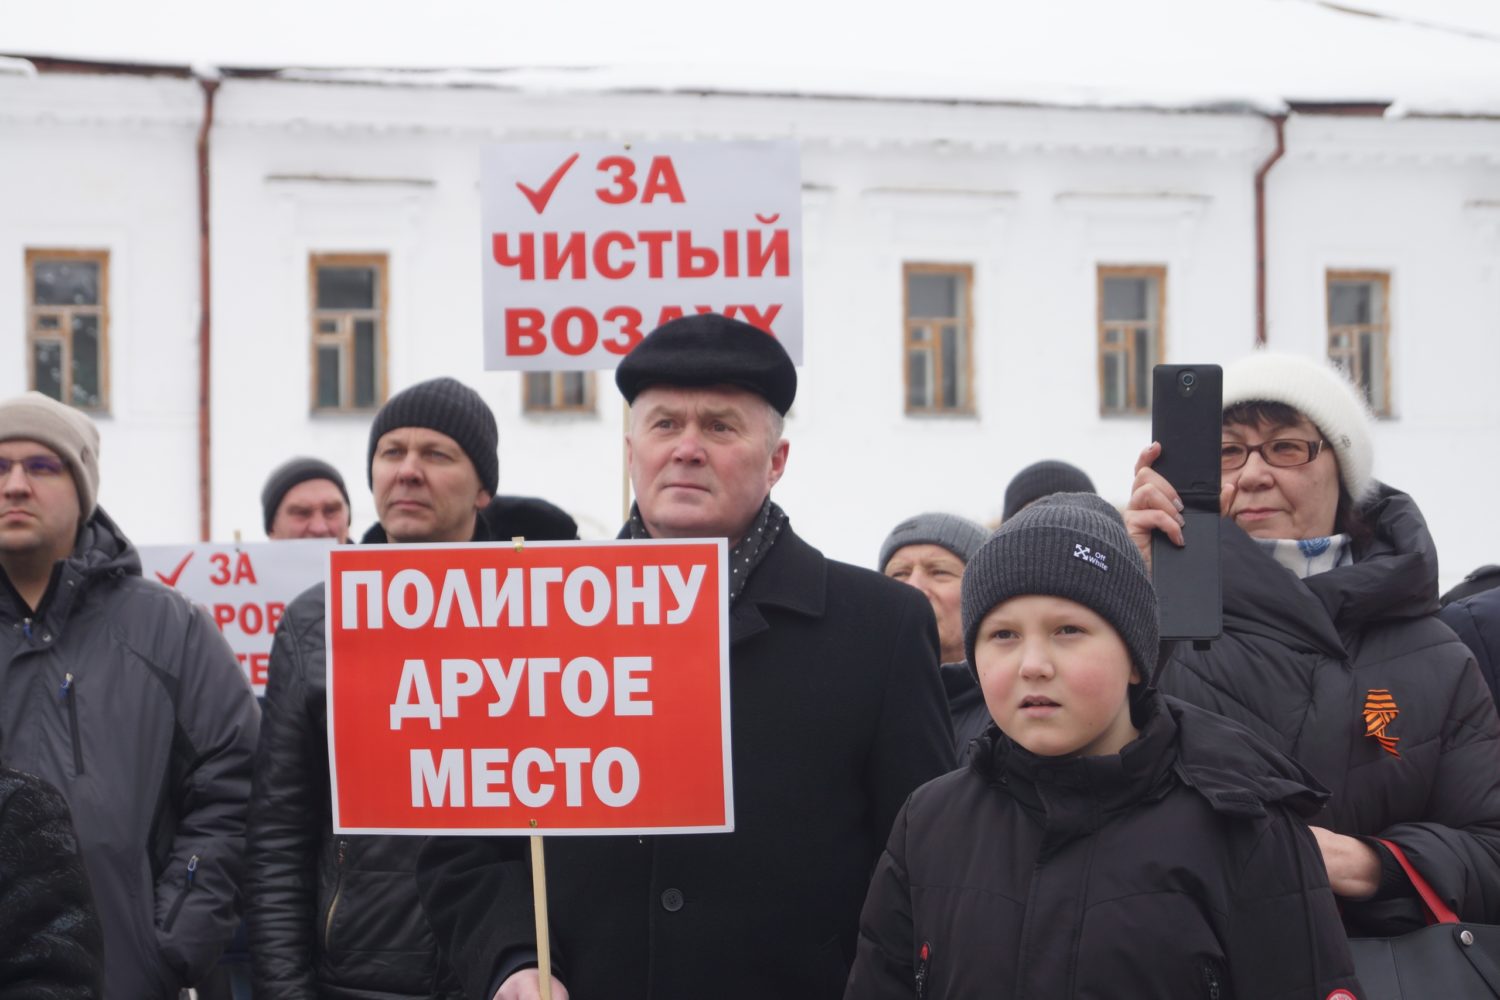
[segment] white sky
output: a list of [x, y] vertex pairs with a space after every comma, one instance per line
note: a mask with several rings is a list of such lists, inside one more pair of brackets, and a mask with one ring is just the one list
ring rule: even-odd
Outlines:
[[[626, 86], [1083, 104], [1186, 105], [1230, 101], [1277, 107], [1282, 99], [1395, 100], [1401, 110], [1500, 113], [1500, 2], [1493, 0], [925, 0], [921, 2], [796, 0], [714, 3], [701, 0], [243, 0], [6, 0], [0, 4], [0, 54], [251, 67], [550, 69], [506, 78], [510, 85], [590, 89]], [[1382, 12], [1385, 18], [1360, 17], [1336, 10], [1337, 5]]]

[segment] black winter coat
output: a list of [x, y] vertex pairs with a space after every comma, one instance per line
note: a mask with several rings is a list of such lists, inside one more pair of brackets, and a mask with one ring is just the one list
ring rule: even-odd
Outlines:
[[1449, 625], [1475, 656], [1493, 698], [1500, 699], [1500, 589], [1489, 589], [1455, 601], [1442, 608], [1438, 616], [1445, 624]]
[[[1230, 521], [1222, 525], [1224, 633], [1206, 652], [1179, 647], [1158, 675], [1161, 690], [1236, 720], [1306, 767], [1332, 793], [1328, 806], [1312, 821], [1342, 834], [1383, 837], [1396, 843], [1463, 920], [1500, 922], [1500, 719], [1470, 652], [1437, 617], [1437, 560], [1430, 534], [1414, 502], [1404, 494], [1384, 486], [1362, 512], [1375, 528], [1373, 540], [1355, 549], [1355, 562], [1299, 581]], [[1380, 901], [1393, 887], [1388, 876], [1375, 902], [1345, 904], [1346, 921], [1353, 934], [1396, 933], [1422, 925], [1413, 896]], [[1381, 705], [1387, 691], [1398, 713], [1381, 731], [1396, 740], [1390, 752], [1366, 726], [1365, 709]]]
[[955, 759], [960, 762], [965, 761], [970, 743], [992, 724], [992, 719], [973, 670], [966, 661], [941, 665], [941, 672], [954, 738]]
[[1115, 756], [1048, 758], [1030, 754], [992, 727], [975, 744], [968, 766], [920, 787], [905, 806], [872, 881], [861, 919], [859, 951], [845, 1000], [1121, 998], [1160, 1000], [1323, 1000], [1342, 987], [1360, 995], [1335, 903], [1313, 837], [1299, 816], [1317, 811], [1324, 796], [1296, 764], [1222, 718], [1145, 690], [1132, 708], [1141, 735]]
[[102, 994], [102, 935], [66, 802], [58, 790], [37, 777], [0, 767], [0, 1000], [97, 1000]]
[[[645, 837], [556, 837], [547, 839], [547, 873], [555, 973], [576, 1000], [827, 1000], [840, 996], [854, 950], [859, 906], [890, 825], [910, 790], [953, 766], [951, 735], [937, 670], [935, 621], [921, 593], [874, 573], [829, 560], [786, 527], [730, 610], [731, 707], [736, 830], [728, 834]], [[423, 849], [418, 877], [429, 916], [470, 997], [488, 999], [499, 977], [534, 950], [529, 871], [516, 838], [430, 838]]]
[[70, 807], [104, 935], [105, 983], [109, 1000], [177, 999], [179, 988], [198, 982], [233, 933], [244, 848], [245, 818], [260, 713], [240, 666], [207, 610], [159, 583], [142, 579], [140, 560], [127, 538], [100, 508], [84, 525], [74, 555], [59, 564], [34, 616], [0, 572], [0, 754], [10, 766], [42, 777], [62, 791]]
[[[300, 595], [287, 607], [276, 632], [268, 672], [264, 720], [256, 757], [249, 829], [247, 918], [254, 994], [276, 1000], [460, 1000], [460, 986], [438, 956], [437, 946], [420, 907], [414, 874], [419, 837], [337, 835], [333, 834], [327, 744], [325, 594], [321, 583]], [[366, 543], [383, 543], [386, 537], [378, 524], [364, 535]], [[489, 540], [487, 523], [478, 520], [475, 541]]]

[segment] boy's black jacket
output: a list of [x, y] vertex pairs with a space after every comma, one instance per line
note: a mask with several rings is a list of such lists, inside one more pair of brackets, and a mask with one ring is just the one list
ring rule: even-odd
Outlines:
[[913, 997], [920, 965], [927, 999], [1005, 996], [1017, 998], [1311, 998], [1322, 1000], [1341, 987], [1360, 995], [1336, 907], [1314, 839], [1301, 818], [1316, 813], [1327, 796], [1298, 765], [1231, 722], [1145, 689], [1137, 693], [1132, 712], [1141, 735], [1116, 756], [1047, 759], [1030, 754], [992, 727], [973, 745], [968, 766], [930, 782], [913, 793], [894, 828], [862, 913], [859, 950], [845, 1000]]

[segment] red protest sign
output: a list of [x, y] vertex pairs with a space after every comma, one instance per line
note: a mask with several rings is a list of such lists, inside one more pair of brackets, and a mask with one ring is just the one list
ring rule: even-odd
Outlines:
[[334, 827], [340, 833], [683, 833], [733, 830], [724, 541], [658, 541], [523, 545], [394, 545], [332, 550], [327, 587], [328, 724]]

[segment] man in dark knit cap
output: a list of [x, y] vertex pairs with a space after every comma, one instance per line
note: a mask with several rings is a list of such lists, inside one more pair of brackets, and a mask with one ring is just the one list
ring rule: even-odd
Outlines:
[[1093, 483], [1084, 471], [1066, 462], [1055, 460], [1044, 460], [1032, 464], [1023, 469], [1012, 478], [1005, 490], [1002, 520], [1007, 520], [1040, 498], [1057, 493], [1097, 493]]
[[900, 521], [881, 545], [877, 566], [884, 575], [920, 590], [929, 601], [937, 621], [940, 650], [940, 669], [954, 733], [954, 745], [957, 758], [961, 761], [971, 740], [988, 724], [989, 717], [971, 670], [965, 661], [960, 594], [967, 563], [987, 538], [987, 531], [979, 524], [957, 515], [929, 511]]
[[261, 494], [265, 530], [268, 538], [275, 540], [307, 538], [334, 538], [341, 544], [348, 542], [351, 506], [343, 478], [334, 466], [317, 458], [297, 456], [278, 466], [268, 477]]
[[[436, 944], [419, 905], [413, 874], [419, 838], [333, 835], [327, 751], [325, 617], [324, 587], [319, 584], [290, 603], [277, 631], [270, 663], [263, 730], [256, 758], [250, 825], [248, 908], [254, 992], [265, 997], [358, 996], [448, 1000], [462, 993], [437, 956]], [[369, 434], [368, 474], [379, 522], [363, 537], [366, 542], [428, 543], [487, 540], [492, 536], [482, 513], [498, 487], [498, 432], [493, 413], [477, 392], [449, 377], [416, 384], [392, 397], [377, 413]]]
[[[668, 322], [647, 336], [619, 365], [615, 381], [631, 407], [625, 447], [637, 502], [621, 535], [638, 539], [724, 537], [731, 548], [728, 587], [735, 830], [727, 834], [555, 838], [547, 849], [554, 999], [608, 997], [618, 1000], [838, 1000], [854, 951], [860, 902], [895, 815], [914, 786], [952, 767], [951, 739], [938, 675], [934, 616], [920, 593], [871, 572], [829, 560], [798, 536], [770, 493], [785, 471], [789, 450], [781, 420], [796, 394], [796, 371], [775, 338], [750, 325], [712, 314]], [[531, 1000], [540, 994], [527, 869], [514, 840], [431, 838], [424, 847], [418, 874], [430, 920], [470, 998]]]

